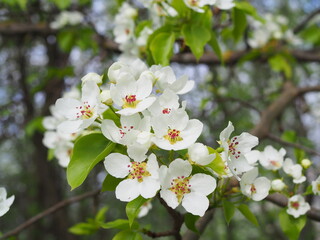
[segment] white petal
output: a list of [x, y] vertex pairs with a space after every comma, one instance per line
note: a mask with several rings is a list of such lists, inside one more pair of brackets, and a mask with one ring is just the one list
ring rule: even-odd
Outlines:
[[220, 134], [220, 137], [219, 137], [221, 141], [227, 141], [230, 137], [231, 133], [235, 130], [234, 129], [233, 125], [229, 120], [228, 125]]
[[154, 197], [159, 189], [160, 189], [160, 184], [159, 180], [157, 180], [151, 177], [147, 177], [142, 180], [144, 181], [139, 184], [140, 192], [141, 196], [147, 199], [150, 198]]
[[166, 202], [168, 206], [174, 209], [179, 205], [179, 203], [176, 196], [172, 191], [163, 189], [160, 191], [160, 195], [162, 199], [163, 198], [165, 202]]
[[258, 138], [248, 133], [244, 132], [239, 136], [238, 137], [237, 141], [240, 143], [237, 145], [237, 149], [243, 154], [250, 152], [252, 148], [256, 146], [259, 142]]
[[100, 96], [100, 90], [96, 83], [93, 81], [88, 81], [84, 83], [82, 87], [82, 102], [86, 102], [92, 107], [96, 106], [98, 104]]
[[212, 177], [206, 174], [204, 174], [198, 173], [200, 174], [196, 174], [190, 179], [189, 183], [191, 186], [190, 188], [192, 192], [195, 192], [200, 193], [206, 196], [210, 194], [215, 190], [216, 186], [216, 180]]
[[170, 163], [169, 168], [169, 174], [173, 177], [182, 177], [180, 176], [188, 177], [191, 173], [192, 172], [192, 168], [191, 164], [187, 161], [182, 159], [175, 159], [174, 161]]
[[114, 122], [114, 121], [108, 119], [104, 119], [106, 120], [103, 120], [101, 126], [101, 130], [104, 136], [108, 139], [114, 142], [119, 143], [121, 138], [121, 136], [119, 130], [119, 129]]
[[80, 132], [78, 131], [82, 130], [81, 125], [83, 124], [83, 120], [75, 120], [73, 121], [65, 121], [60, 124], [59, 124], [57, 128], [58, 132], [65, 133], [71, 133], [69, 134]]
[[77, 114], [79, 111], [79, 107], [83, 104], [79, 101], [75, 99], [71, 98], [60, 98], [56, 101], [55, 106], [56, 110], [58, 114], [60, 114], [68, 119], [73, 120], [77, 118]]
[[182, 205], [188, 213], [189, 212], [193, 214], [193, 215], [197, 215], [202, 216], [204, 215], [209, 206], [209, 201], [207, 197], [203, 195], [193, 192], [192, 192], [188, 194], [185, 194], [182, 200]]
[[139, 196], [140, 195], [139, 190], [139, 182], [135, 180], [130, 179], [126, 179], [119, 183], [119, 184], [116, 188], [115, 195], [116, 193], [116, 198], [120, 200], [120, 201], [129, 202], [133, 200]]
[[131, 170], [131, 165], [129, 157], [125, 155], [118, 153], [111, 153], [105, 158], [104, 165], [108, 173], [117, 178], [122, 178], [126, 177], [129, 173], [130, 168]]

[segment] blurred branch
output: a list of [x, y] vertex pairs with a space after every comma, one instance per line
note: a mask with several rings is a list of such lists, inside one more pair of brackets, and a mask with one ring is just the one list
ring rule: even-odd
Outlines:
[[260, 122], [256, 125], [254, 129], [251, 130], [251, 133], [261, 139], [268, 137], [271, 129], [272, 124], [275, 119], [282, 114], [286, 107], [297, 97], [301, 95], [305, 94], [309, 92], [320, 91], [320, 85], [300, 88], [296, 88], [291, 81], [286, 81], [283, 86], [283, 90], [279, 97], [274, 101], [262, 112]]
[[287, 146], [301, 149], [308, 153], [320, 156], [320, 153], [312, 149], [296, 143], [293, 143], [285, 141], [278, 137], [269, 133], [266, 137], [272, 140]]
[[303, 30], [307, 25], [316, 15], [320, 14], [320, 9], [317, 9], [310, 14], [301, 22], [293, 29], [294, 34], [296, 34]]
[[14, 229], [4, 234], [0, 237], [0, 239], [5, 239], [9, 237], [14, 236], [18, 234], [25, 229], [29, 227], [43, 218], [54, 213], [59, 210], [73, 203], [78, 202], [84, 199], [92, 197], [99, 194], [100, 192], [100, 188], [99, 190], [95, 190], [90, 192], [84, 193], [84, 194], [66, 199], [56, 204], [44, 211], [31, 218], [25, 222]]

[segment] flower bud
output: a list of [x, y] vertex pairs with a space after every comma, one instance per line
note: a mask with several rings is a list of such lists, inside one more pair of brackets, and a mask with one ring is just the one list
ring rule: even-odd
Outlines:
[[271, 182], [271, 186], [272, 190], [277, 191], [282, 191], [286, 186], [284, 182], [280, 179], [276, 179]]
[[312, 163], [309, 159], [304, 159], [301, 161], [301, 165], [304, 166], [302, 167], [306, 169], [310, 167]]
[[85, 75], [85, 76], [81, 78], [82, 84], [83, 84], [88, 81], [93, 81], [98, 85], [102, 83], [102, 76], [98, 75], [97, 73], [91, 72]]
[[103, 90], [100, 95], [101, 99], [102, 102], [108, 105], [111, 105], [113, 102], [110, 94], [110, 90]]

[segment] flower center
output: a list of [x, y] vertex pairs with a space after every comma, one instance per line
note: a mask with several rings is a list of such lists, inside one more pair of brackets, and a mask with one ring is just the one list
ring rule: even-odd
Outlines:
[[119, 129], [119, 134], [120, 132], [121, 138], [122, 138], [135, 127], [133, 126], [123, 126], [123, 127]]
[[171, 187], [168, 189], [171, 191], [174, 193], [175, 193], [179, 203], [180, 203], [184, 195], [191, 192], [190, 188], [191, 186], [189, 183], [190, 178], [188, 177], [181, 176], [174, 179], [172, 179], [171, 183]]
[[124, 99], [123, 98], [124, 103], [122, 107], [125, 108], [136, 108], [137, 105], [140, 101], [136, 99], [136, 95], [126, 95]]
[[254, 184], [251, 184], [251, 186], [250, 190], [252, 194], [255, 194], [257, 191]]
[[237, 137], [234, 137], [231, 142], [229, 139], [229, 151], [237, 160], [240, 156], [241, 152], [236, 149], [236, 146], [240, 143], [237, 141]]
[[183, 139], [184, 138], [180, 137], [180, 131], [175, 129], [168, 129], [168, 131], [167, 135], [164, 136], [164, 138], [168, 140], [171, 144], [175, 144], [178, 141], [182, 141]]
[[166, 108], [162, 110], [162, 113], [165, 114], [169, 114], [171, 112], [171, 108]]
[[129, 171], [128, 179], [137, 179], [138, 182], [143, 182], [143, 178], [152, 175], [146, 170], [147, 164], [146, 166], [146, 162], [132, 162], [130, 166], [130, 164], [128, 165]]
[[297, 210], [298, 210], [299, 206], [300, 206], [299, 202], [290, 202], [291, 207]]
[[280, 163], [278, 161], [274, 160], [270, 160], [271, 165], [275, 166], [276, 167], [280, 167]]
[[198, 0], [189, 0], [189, 4], [192, 6], [198, 6]]
[[77, 110], [78, 108], [78, 111], [76, 115], [77, 115], [77, 118], [86, 119], [88, 119], [92, 117], [94, 113], [93, 111], [93, 107], [92, 107], [87, 103], [89, 102], [85, 102], [84, 101], [83, 106], [76, 107]]

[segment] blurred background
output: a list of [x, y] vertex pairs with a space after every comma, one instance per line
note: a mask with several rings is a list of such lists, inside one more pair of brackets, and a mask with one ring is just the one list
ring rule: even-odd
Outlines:
[[[0, 0], [0, 186], [6, 188], [9, 196], [15, 195], [15, 201], [8, 213], [0, 219], [0, 232], [5, 233], [53, 205], [67, 198], [98, 189], [105, 176], [105, 171], [102, 165], [96, 167], [82, 186], [71, 192], [66, 180], [66, 172], [55, 159], [48, 160], [48, 151], [42, 142], [44, 130], [41, 123], [44, 116], [50, 115], [49, 107], [67, 90], [79, 83], [82, 76], [89, 72], [95, 72], [101, 75], [107, 73], [108, 67], [116, 60], [120, 53], [117, 45], [113, 41], [114, 16], [119, 6], [118, 1], [92, 0]], [[271, 70], [267, 61], [251, 61], [238, 64], [185, 64], [178, 61], [172, 63], [176, 75], [188, 74], [190, 79], [196, 80], [196, 89], [184, 96], [188, 103], [188, 109], [192, 109], [191, 116], [204, 122], [206, 130], [200, 141], [215, 147], [220, 131], [225, 128], [229, 120], [235, 123], [237, 133], [251, 130], [259, 120], [259, 115], [280, 93], [283, 76]], [[75, 224], [95, 215], [98, 209], [104, 206], [110, 206], [106, 218], [113, 220], [120, 217], [125, 218], [124, 204], [116, 200], [112, 193], [106, 192], [72, 204], [39, 221], [20, 233], [18, 239], [40, 240], [103, 239], [111, 239], [114, 232], [110, 230], [102, 230], [91, 236], [76, 236], [68, 232], [68, 228]], [[299, 98], [289, 106], [274, 126], [273, 133], [320, 151], [320, 93], [311, 93], [304, 97]], [[252, 208], [258, 217], [261, 227], [257, 228], [237, 214], [228, 227], [221, 211], [216, 211], [214, 218], [206, 230], [202, 239], [286, 239], [275, 221], [279, 208], [269, 203], [253, 204]], [[320, 7], [320, 0], [294, 0], [286, 1], [268, 0], [260, 1], [251, 1], [261, 14], [268, 12], [283, 15], [289, 19], [288, 26], [293, 29], [309, 14]], [[319, 60], [314, 62], [294, 62], [292, 78], [297, 85], [320, 84]], [[84, 15], [83, 24], [55, 29], [50, 25], [63, 9], [78, 11]], [[147, 216], [141, 221], [155, 227], [155, 231], [166, 231], [165, 223], [170, 221], [170, 217], [155, 201], [152, 216]], [[300, 239], [319, 239], [319, 224], [309, 222]], [[245, 48], [244, 43], [223, 42], [222, 49], [234, 51]], [[312, 179], [319, 174], [319, 158], [311, 155], [306, 155], [315, 163], [309, 173]], [[300, 49], [319, 48], [320, 36], [318, 40], [308, 45], [299, 46]], [[271, 143], [278, 148], [282, 145], [266, 140], [259, 146], [260, 151], [266, 145]], [[292, 149], [287, 148], [289, 155], [294, 153]], [[320, 13], [316, 23], [320, 24]], [[320, 34], [320, 29], [314, 29]]]

